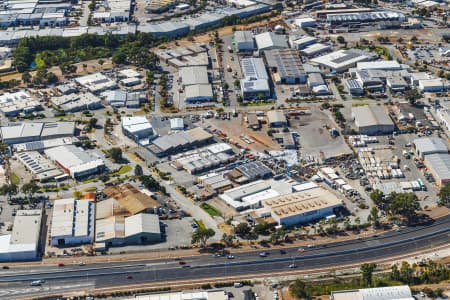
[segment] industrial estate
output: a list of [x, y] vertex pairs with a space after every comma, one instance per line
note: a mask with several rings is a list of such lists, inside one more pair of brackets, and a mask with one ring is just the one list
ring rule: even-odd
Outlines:
[[0, 299], [95, 299], [100, 298], [170, 300], [286, 299], [377, 300], [442, 299], [450, 297], [450, 103], [450, 47], [449, 2], [444, 0], [380, 1], [326, 1], [228, 0], [222, 1], [132, 0], [1, 0], [0, 5], [0, 239]]

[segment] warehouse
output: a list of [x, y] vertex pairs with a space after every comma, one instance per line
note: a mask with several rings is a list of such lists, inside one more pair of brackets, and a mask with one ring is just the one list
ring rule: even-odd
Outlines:
[[233, 185], [231, 181], [225, 177], [223, 173], [217, 173], [213, 172], [198, 177], [197, 180], [200, 184], [204, 186], [209, 192], [214, 193], [220, 193], [233, 187]]
[[67, 113], [72, 113], [85, 110], [92, 110], [102, 108], [101, 99], [91, 93], [90, 92], [77, 94], [75, 93], [67, 94], [57, 97], [52, 97], [50, 100], [54, 105], [58, 107], [62, 110]]
[[327, 44], [321, 43], [317, 43], [306, 47], [300, 51], [304, 56], [309, 57], [313, 57], [325, 52], [328, 52], [331, 48], [331, 46]]
[[313, 27], [315, 27], [317, 24], [315, 19], [310, 17], [305, 17], [301, 18], [296, 18], [295, 21], [295, 25], [300, 28]]
[[336, 209], [340, 208], [344, 206], [343, 201], [337, 198], [334, 194], [323, 188], [317, 187], [318, 188], [309, 189], [305, 191], [296, 192], [271, 198], [262, 202], [264, 207], [257, 211], [257, 214], [263, 217], [267, 217], [271, 216], [280, 225], [285, 225], [290, 226], [303, 223], [306, 223], [336, 214]]
[[82, 86], [91, 92], [95, 94], [99, 93], [106, 90], [116, 89], [117, 88], [117, 84], [112, 80], [101, 73], [99, 72], [75, 78], [75, 82]]
[[238, 52], [251, 52], [255, 50], [256, 49], [253, 34], [251, 31], [235, 31], [234, 36], [234, 43], [235, 47]]
[[425, 155], [424, 163], [429, 173], [431, 173], [438, 187], [444, 186], [450, 183], [450, 155], [447, 153], [437, 153], [435, 154], [431, 154]]
[[146, 33], [151, 33], [156, 36], [164, 36], [175, 37], [182, 36], [188, 34], [190, 30], [190, 26], [181, 22], [165, 21], [167, 22], [162, 22], [157, 24], [153, 23], [154, 24], [140, 24], [138, 27], [138, 31]]
[[386, 79], [386, 84], [392, 92], [401, 92], [405, 91], [408, 86], [408, 85], [405, 80], [400, 74], [392, 72], [393, 73], [389, 73]]
[[325, 82], [323, 78], [321, 73], [311, 73], [313, 74], [309, 74], [308, 77], [307, 83], [310, 88], [313, 88], [318, 86], [325, 85]]
[[331, 26], [339, 26], [357, 24], [363, 23], [380, 22], [403, 22], [407, 19], [404, 14], [391, 11], [374, 11], [372, 12], [362, 12], [346, 13], [338, 12], [334, 14], [327, 14], [326, 18], [327, 23]]
[[352, 107], [352, 118], [354, 119], [357, 130], [362, 134], [372, 135], [381, 134], [389, 134], [393, 132], [395, 128], [394, 124], [388, 114], [382, 106], [376, 105], [367, 105], [365, 106]]
[[64, 137], [66, 138], [61, 138], [49, 139], [41, 141], [36, 141], [24, 143], [15, 144], [14, 143], [13, 148], [15, 152], [34, 151], [40, 151], [49, 148], [56, 147], [64, 145], [70, 145], [77, 141], [78, 141], [78, 139], [74, 137]]
[[42, 109], [42, 107], [39, 101], [32, 98], [27, 92], [23, 91], [13, 92], [14, 93], [7, 92], [0, 95], [0, 111], [7, 117], [11, 117], [19, 115], [21, 113], [30, 113]]
[[256, 42], [259, 53], [261, 53], [264, 51], [268, 50], [279, 49], [288, 48], [288, 44], [285, 35], [280, 35], [276, 34], [273, 32], [266, 32], [256, 35], [255, 38]]
[[124, 135], [125, 135], [137, 143], [143, 145], [149, 145], [149, 140], [154, 134], [152, 126], [148, 120], [143, 116], [135, 116], [133, 117], [122, 117], [121, 120], [122, 131]]
[[213, 98], [213, 93], [212, 88], [210, 84], [192, 84], [194, 85], [189, 85], [185, 87], [185, 94], [184, 101], [192, 103], [193, 102], [205, 102], [212, 101], [214, 97]]
[[241, 66], [244, 79], [241, 79], [241, 89], [242, 95], [244, 100], [254, 99], [264, 99], [270, 97], [270, 89], [268, 81], [269, 77], [266, 71], [264, 63], [262, 58], [246, 58], [241, 60]]
[[243, 185], [239, 186], [235, 188], [227, 190], [222, 194], [219, 197], [223, 200], [230, 206], [231, 206], [238, 211], [242, 211], [251, 207], [261, 207], [261, 199], [253, 199], [256, 201], [252, 201], [248, 198], [244, 198], [263, 192], [271, 191], [269, 196], [275, 196], [279, 194], [271, 189], [271, 185], [268, 181], [259, 180]]
[[291, 48], [297, 49], [299, 50], [303, 49], [308, 46], [315, 44], [317, 42], [317, 38], [311, 36], [307, 36], [300, 34], [295, 34], [295, 33], [289, 36], [289, 41]]
[[53, 179], [63, 174], [63, 172], [59, 170], [55, 164], [51, 161], [43, 156], [37, 151], [29, 151], [27, 152], [17, 153], [14, 155], [25, 167], [28, 170], [32, 173], [33, 178], [43, 182]]
[[358, 62], [369, 61], [377, 58], [377, 54], [370, 53], [366, 51], [354, 49], [350, 49], [348, 50], [340, 50], [318, 57], [311, 59], [311, 62], [315, 63], [336, 72], [342, 72], [346, 71], [350, 68], [355, 67]]
[[345, 81], [346, 85], [346, 86], [351, 95], [355, 96], [359, 96], [364, 95], [364, 90], [359, 81], [352, 79], [348, 79]]
[[54, 203], [50, 233], [52, 246], [80, 245], [93, 242], [95, 219], [95, 203], [87, 200], [77, 200], [73, 198], [55, 200]]
[[184, 119], [182, 118], [173, 118], [169, 120], [170, 122], [170, 131], [180, 131], [184, 130], [185, 125], [184, 124]]
[[138, 295], [131, 298], [127, 298], [126, 300], [228, 300], [229, 298], [228, 294], [222, 290], [214, 290], [212, 291], [186, 292], [177, 292], [163, 293], [147, 295]]
[[227, 174], [227, 177], [236, 182], [243, 183], [253, 181], [260, 179], [267, 179], [273, 176], [272, 170], [263, 163], [259, 161], [250, 161], [252, 162], [245, 163], [238, 166], [232, 171]]
[[191, 85], [194, 85], [209, 84], [207, 69], [205, 66], [194, 66], [190, 67], [184, 67], [179, 69], [179, 76], [183, 87]]
[[420, 157], [422, 159], [427, 155], [432, 154], [436, 154], [440, 153], [442, 154], [446, 154], [448, 153], [448, 149], [441, 138], [435, 137], [426, 137], [422, 138], [416, 139], [413, 141], [413, 145], [415, 149], [416, 155]]
[[268, 123], [270, 127], [284, 127], [288, 126], [286, 117], [283, 111], [281, 110], [272, 110], [267, 112]]
[[1, 134], [3, 142], [9, 144], [13, 144], [24, 143], [42, 140], [58, 138], [65, 137], [73, 137], [75, 130], [75, 122], [54, 122], [42, 123], [36, 122], [34, 123], [9, 123], [8, 125], [0, 127]]
[[38, 259], [40, 256], [40, 247], [39, 247], [41, 228], [42, 212], [39, 208], [35, 210], [18, 210], [14, 219], [12, 230], [10, 234], [0, 235], [0, 262], [25, 261]]
[[191, 174], [194, 174], [207, 171], [214, 168], [221, 166], [229, 162], [234, 158], [234, 154], [232, 150], [231, 146], [225, 143], [218, 143], [207, 147], [186, 152], [173, 156], [172, 158], [176, 167], [182, 168]]
[[275, 81], [276, 83], [291, 84], [306, 83], [306, 74], [303, 69], [303, 66], [297, 51], [293, 49], [277, 49], [275, 50], [265, 51], [264, 53], [268, 66], [274, 74]]
[[449, 89], [450, 88], [450, 84], [448, 82], [441, 78], [432, 78], [434, 79], [419, 80], [418, 83], [419, 90], [422, 92], [441, 92]]
[[416, 300], [412, 295], [410, 288], [406, 285], [403, 286], [381, 287], [374, 288], [358, 289], [351, 290], [331, 291], [331, 300], [354, 300], [359, 299], [366, 300], [364, 299], [377, 300]]
[[145, 103], [148, 101], [146, 92], [133, 92], [118, 90], [113, 90], [111, 91], [106, 91], [101, 93], [101, 97], [103, 97], [108, 104], [114, 108], [126, 107], [129, 108], [140, 108], [141, 104]]
[[403, 69], [403, 67], [395, 60], [389, 60], [385, 61], [384, 60], [380, 61], [361, 62], [357, 62], [356, 69], [361, 70], [374, 70], [393, 71], [399, 71]]
[[160, 157], [188, 150], [193, 148], [202, 146], [212, 142], [213, 136], [200, 127], [196, 127], [185, 131], [181, 131], [159, 137], [152, 141], [152, 144], [148, 145], [148, 149], [156, 155]]
[[65, 145], [57, 147], [48, 149], [47, 148], [44, 152], [49, 158], [55, 162], [68, 174], [75, 179], [79, 179], [95, 174], [102, 172], [105, 168], [105, 165], [102, 159], [94, 156], [84, 151], [84, 150], [73, 145]]

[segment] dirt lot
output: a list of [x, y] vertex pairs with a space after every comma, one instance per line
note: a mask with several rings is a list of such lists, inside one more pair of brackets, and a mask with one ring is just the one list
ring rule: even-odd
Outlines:
[[[267, 135], [267, 124], [264, 124], [261, 130], [255, 131], [251, 129], [246, 127], [243, 119], [243, 115], [240, 115], [236, 118], [232, 118], [231, 120], [211, 119], [205, 120], [205, 124], [206, 123], [211, 126], [211, 129], [216, 129], [222, 131], [226, 133], [232, 144], [238, 144], [244, 148], [248, 148], [252, 151], [260, 151], [278, 149], [280, 148], [279, 144], [272, 140], [272, 138]], [[253, 143], [248, 143], [241, 139], [241, 135], [245, 135], [254, 141]]]

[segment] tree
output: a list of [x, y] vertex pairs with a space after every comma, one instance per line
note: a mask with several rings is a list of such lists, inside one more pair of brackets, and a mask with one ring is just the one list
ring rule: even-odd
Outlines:
[[201, 248], [206, 248], [208, 239], [209, 239], [215, 235], [215, 231], [213, 229], [207, 228], [199, 228], [192, 234], [192, 238], [191, 243], [193, 244], [200, 243]]
[[370, 286], [372, 285], [373, 273], [376, 267], [376, 264], [372, 263], [365, 263], [360, 266], [361, 271], [361, 276], [362, 281], [365, 286]]
[[223, 242], [226, 247], [230, 247], [234, 245], [234, 240], [235, 236], [233, 235], [229, 235], [225, 233], [224, 233], [221, 240]]
[[415, 89], [410, 89], [412, 90], [407, 90], [404, 95], [405, 95], [405, 99], [412, 105], [415, 105], [418, 99], [419, 100], [421, 98], [421, 94]]
[[241, 222], [235, 227], [234, 231], [238, 236], [242, 237], [250, 233], [251, 229], [247, 222]]
[[383, 192], [378, 189], [374, 189], [370, 194], [370, 197], [372, 201], [373, 201], [375, 205], [380, 206], [383, 204], [384, 196]]
[[142, 176], [143, 174], [143, 170], [141, 166], [142, 165], [136, 165], [134, 171], [135, 175], [138, 176]]
[[98, 63], [102, 68], [105, 62], [105, 60], [101, 59], [99, 61], [98, 59]]
[[237, 89], [240, 85], [240, 81], [241, 80], [237, 79], [235, 80], [234, 81], [234, 85]]
[[341, 44], [345, 44], [345, 42], [346, 42], [344, 37], [342, 36], [338, 36], [337, 38], [337, 42]]
[[391, 193], [391, 202], [389, 205], [389, 210], [392, 215], [399, 215], [406, 218], [409, 221], [416, 216], [416, 212], [420, 207], [420, 205], [416, 194], [411, 192], [406, 193]]
[[378, 206], [373, 206], [371, 209], [368, 219], [368, 221], [372, 222], [372, 223], [375, 228], [379, 226], [379, 211], [377, 207]]
[[287, 236], [286, 232], [283, 228], [279, 228], [272, 233], [270, 237], [270, 241], [274, 244], [276, 244], [286, 240]]
[[400, 275], [401, 281], [406, 283], [408, 284], [412, 283], [413, 279], [413, 270], [410, 265], [409, 263], [404, 261], [405, 262], [402, 262], [400, 269]]
[[73, 197], [77, 199], [79, 199], [83, 197], [83, 193], [80, 191], [77, 190], [73, 192]]
[[310, 294], [308, 292], [307, 287], [305, 282], [299, 279], [298, 279], [291, 285], [290, 290], [290, 292], [293, 297], [298, 298], [309, 298], [310, 296]]
[[12, 197], [12, 196], [17, 194], [18, 192], [18, 187], [17, 185], [12, 183], [13, 184], [6, 184], [0, 187], [0, 194], [3, 195], [7, 195], [9, 199], [10, 202]]
[[400, 272], [398, 268], [397, 264], [395, 264], [391, 266], [391, 274], [390, 272], [389, 276], [391, 280], [399, 281], [401, 277]]
[[88, 125], [90, 129], [95, 128], [98, 121], [97, 118], [90, 118], [89, 121]]
[[112, 148], [108, 150], [110, 156], [113, 160], [113, 161], [117, 163], [121, 161], [122, 159], [122, 152], [121, 148], [115, 147]]
[[29, 198], [32, 198], [33, 194], [34, 194], [39, 190], [39, 186], [33, 181], [31, 181], [28, 183], [23, 184], [22, 188], [21, 189], [22, 192], [29, 195]]
[[29, 71], [25, 71], [22, 75], [22, 81], [25, 83], [30, 83], [32, 79], [32, 76]]
[[450, 184], [441, 187], [439, 194], [440, 204], [445, 206], [449, 206], [450, 204]]

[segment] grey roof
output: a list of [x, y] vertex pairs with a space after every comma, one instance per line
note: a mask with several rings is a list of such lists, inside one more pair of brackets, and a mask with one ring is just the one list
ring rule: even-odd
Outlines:
[[2, 139], [6, 140], [7, 139], [25, 138], [30, 137], [39, 137], [42, 131], [43, 123], [11, 123], [6, 126], [2, 126], [1, 131]]
[[61, 135], [70, 136], [74, 134], [75, 128], [75, 122], [50, 122], [48, 123], [44, 123], [41, 135], [42, 139], [50, 136]]
[[273, 174], [271, 169], [261, 162], [259, 161], [254, 161], [241, 165], [236, 168], [238, 170], [245, 176], [251, 180], [259, 178], [264, 178], [268, 176], [272, 176]]
[[419, 152], [423, 154], [432, 153], [448, 153], [448, 149], [444, 143], [443, 140], [437, 137], [427, 137], [423, 138], [415, 139], [414, 142], [413, 142], [418, 152]]
[[324, 85], [325, 83], [325, 82], [321, 74], [322, 73], [312, 73], [308, 75], [308, 82], [310, 86]]
[[188, 145], [194, 142], [194, 139], [188, 134], [184, 132], [178, 132], [171, 134], [160, 137], [159, 137], [152, 142], [155, 146], [156, 146], [162, 151], [167, 151], [174, 148], [182, 146]]
[[266, 57], [267, 63], [270, 68], [276, 68], [278, 73], [282, 78], [287, 77], [293, 77], [304, 76], [305, 74], [301, 60], [297, 51], [293, 49], [274, 49], [276, 50], [266, 51], [264, 53]]
[[348, 88], [353, 89], [362, 89], [362, 87], [358, 81], [353, 79], [350, 79], [346, 81], [346, 84]]
[[190, 98], [204, 97], [211, 98], [213, 97], [213, 93], [212, 88], [210, 84], [197, 84], [195, 85], [190, 85], [186, 87], [185, 92], [185, 98], [189, 99]]
[[269, 123], [278, 123], [282, 122], [286, 123], [287, 121], [286, 117], [283, 111], [281, 110], [272, 110], [267, 112], [267, 116]]
[[255, 39], [259, 50], [271, 49], [280, 48], [288, 48], [287, 40], [285, 35], [280, 35], [276, 34], [273, 32], [265, 32], [255, 36]]
[[205, 66], [193, 66], [191, 67], [184, 67], [179, 69], [179, 74], [182, 80], [182, 84], [185, 85], [206, 84], [210, 83], [209, 82], [208, 78], [207, 69]]
[[432, 173], [434, 175], [438, 177], [437, 179], [442, 180], [450, 179], [450, 155], [448, 154], [440, 153], [437, 153], [433, 154], [429, 154], [425, 156], [425, 163], [427, 167]]
[[374, 126], [381, 125], [395, 126], [387, 113], [382, 106], [374, 105], [368, 105], [364, 106], [352, 107], [352, 114], [358, 127]]
[[268, 79], [269, 77], [265, 68], [265, 66], [262, 58], [246, 58], [241, 60], [241, 64], [243, 75], [246, 79]]
[[235, 43], [253, 42], [253, 33], [250, 31], [235, 31], [234, 36]]

